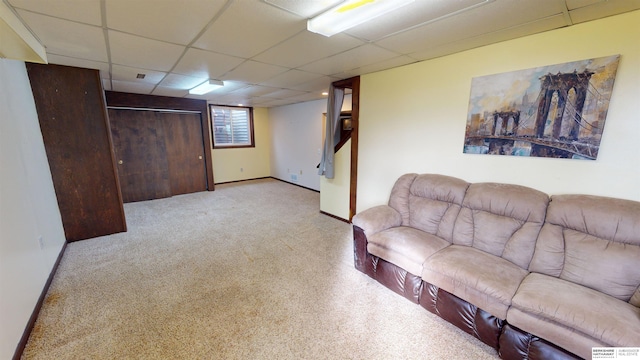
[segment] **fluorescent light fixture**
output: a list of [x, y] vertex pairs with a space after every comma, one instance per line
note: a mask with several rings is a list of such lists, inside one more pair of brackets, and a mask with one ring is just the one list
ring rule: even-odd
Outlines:
[[329, 37], [337, 33], [341, 32], [399, 8], [410, 3], [414, 2], [414, 0], [348, 0], [307, 21], [307, 29], [312, 32], [320, 34]]
[[189, 90], [189, 94], [200, 95], [202, 95], [224, 86], [224, 82], [217, 80], [209, 80]]

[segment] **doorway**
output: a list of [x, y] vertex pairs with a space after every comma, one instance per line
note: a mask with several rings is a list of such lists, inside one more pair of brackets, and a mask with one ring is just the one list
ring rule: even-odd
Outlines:
[[[356, 76], [348, 79], [337, 81], [332, 84], [335, 88], [340, 88], [345, 90], [345, 94], [349, 89], [351, 92], [351, 106], [349, 130], [349, 142], [350, 144], [348, 156], [349, 165], [343, 168], [349, 172], [348, 189], [349, 203], [348, 218], [344, 220], [351, 221], [356, 212], [357, 198], [357, 179], [358, 157], [358, 143], [359, 121], [359, 103], [360, 81], [360, 77]], [[339, 197], [346, 196], [347, 192], [342, 190], [347, 190], [341, 188]], [[344, 125], [341, 121], [341, 127]]]

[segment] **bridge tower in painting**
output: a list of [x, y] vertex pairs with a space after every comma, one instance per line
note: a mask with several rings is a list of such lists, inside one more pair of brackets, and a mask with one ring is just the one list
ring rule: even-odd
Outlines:
[[[589, 83], [591, 76], [595, 73], [588, 71], [584, 71], [580, 73], [575, 71], [572, 73], [566, 73], [548, 74], [541, 77], [541, 89], [535, 126], [535, 133], [538, 138], [544, 138], [546, 133], [554, 139], [560, 139], [563, 127], [563, 122], [565, 122], [564, 126], [569, 129], [568, 133], [564, 136], [569, 140], [577, 140], [582, 119], [582, 113], [589, 87]], [[551, 129], [547, 129], [547, 120], [550, 120]]]

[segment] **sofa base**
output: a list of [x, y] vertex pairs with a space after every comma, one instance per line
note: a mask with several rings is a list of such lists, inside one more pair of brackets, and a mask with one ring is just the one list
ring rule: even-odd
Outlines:
[[540, 360], [548, 359], [565, 360], [573, 360], [581, 358], [558, 347], [541, 338], [521, 330], [509, 324], [505, 324], [500, 338], [499, 349], [499, 356], [503, 359], [517, 359]]
[[500, 357], [507, 360], [530, 360], [555, 359], [560, 360], [579, 359], [581, 358], [544, 340], [510, 325], [504, 319], [500, 319], [456, 296], [429, 283], [422, 281], [420, 277], [412, 274], [395, 265], [369, 253], [367, 249], [367, 238], [362, 229], [354, 225], [353, 229], [354, 241], [354, 261], [356, 269], [376, 280], [391, 290], [437, 315], [497, 350]]
[[367, 240], [363, 230], [354, 226], [354, 256], [356, 268], [387, 287], [398, 294], [417, 304], [419, 299], [422, 282], [421, 278], [391, 263], [370, 254], [366, 249]]
[[498, 350], [500, 334], [505, 321], [496, 317], [477, 307], [429, 283], [423, 281], [422, 290], [419, 299], [420, 305], [429, 311], [441, 317], [471, 335], [472, 335], [493, 348]]

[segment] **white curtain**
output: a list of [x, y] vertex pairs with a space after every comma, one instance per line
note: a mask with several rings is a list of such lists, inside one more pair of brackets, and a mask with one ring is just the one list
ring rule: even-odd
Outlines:
[[336, 88], [331, 84], [328, 97], [324, 144], [318, 175], [323, 175], [328, 179], [334, 179], [334, 150], [335, 146], [340, 140], [341, 129], [340, 126], [340, 115], [344, 97], [344, 88]]

